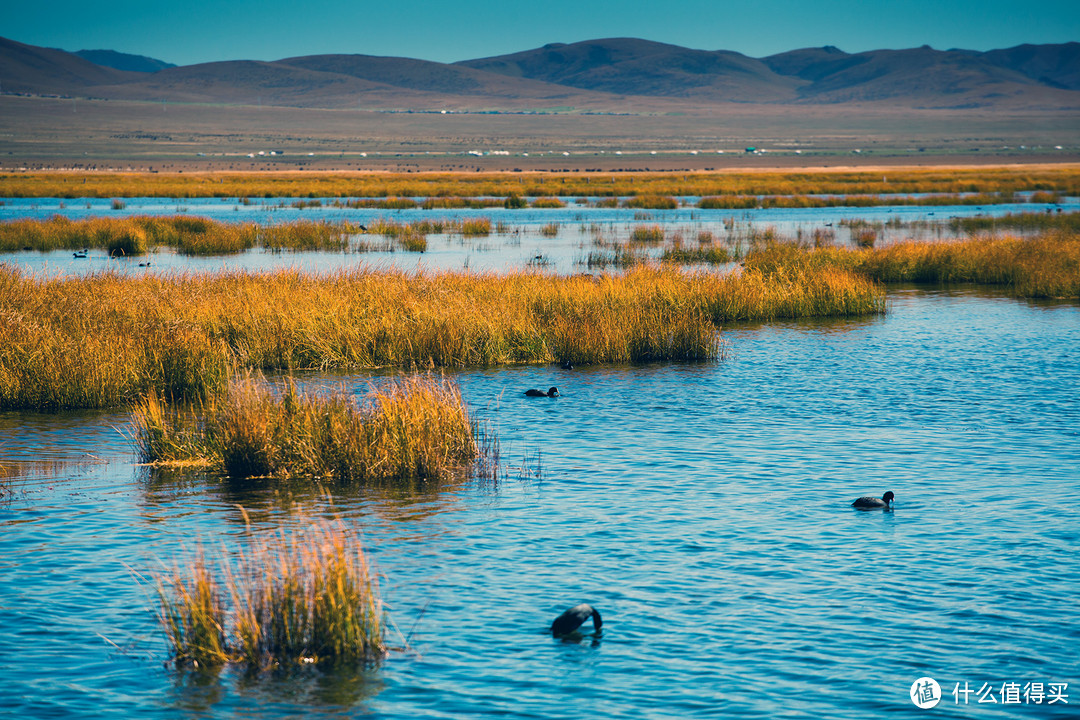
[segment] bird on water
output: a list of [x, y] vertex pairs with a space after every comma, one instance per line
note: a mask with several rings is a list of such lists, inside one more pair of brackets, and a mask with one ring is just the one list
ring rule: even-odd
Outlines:
[[531, 397], [558, 397], [560, 394], [556, 387], [552, 387], [545, 393], [544, 391], [536, 389], [530, 389], [525, 392], [525, 395]]
[[891, 491], [886, 491], [881, 499], [868, 496], [858, 498], [852, 503], [852, 507], [859, 509], [890, 509], [890, 504], [894, 498], [894, 493]]
[[576, 630], [587, 620], [591, 617], [593, 621], [594, 631], [600, 631], [602, 624], [602, 619], [600, 613], [590, 605], [584, 603], [573, 607], [565, 611], [553, 621], [550, 630], [554, 637], [566, 635]]

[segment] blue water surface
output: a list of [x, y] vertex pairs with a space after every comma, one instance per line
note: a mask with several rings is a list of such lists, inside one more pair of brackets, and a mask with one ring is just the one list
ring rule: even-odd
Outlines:
[[[1030, 303], [979, 291], [898, 289], [884, 318], [724, 328], [727, 356], [722, 362], [569, 369], [529, 366], [454, 373], [468, 404], [500, 437], [503, 467], [498, 480], [470, 480], [413, 494], [355, 488], [251, 487], [198, 472], [159, 472], [136, 466], [124, 412], [0, 413], [0, 460], [18, 468], [0, 503], [0, 713], [24, 718], [175, 717], [847, 718], [890, 717], [1077, 717], [1080, 701], [1079, 509], [1074, 498], [1080, 475], [1080, 316], [1077, 304]], [[173, 669], [158, 619], [152, 578], [204, 547], [228, 556], [265, 534], [310, 522], [311, 515], [338, 516], [365, 539], [393, 625], [387, 640], [397, 648], [380, 667], [205, 673]], [[559, 611], [584, 600], [603, 611], [603, 633], [555, 640], [545, 630]], [[1067, 683], [1068, 703], [1002, 705], [1002, 683]], [[360, 394], [387, 375], [303, 376], [308, 389], [345, 387]], [[925, 675], [937, 679], [944, 697], [936, 711], [919, 710], [908, 697], [912, 683]], [[849, 506], [855, 496], [896, 492], [893, 511], [859, 512]], [[563, 394], [557, 399], [523, 397], [525, 388], [556, 385]], [[991, 685], [993, 704], [952, 693]]]

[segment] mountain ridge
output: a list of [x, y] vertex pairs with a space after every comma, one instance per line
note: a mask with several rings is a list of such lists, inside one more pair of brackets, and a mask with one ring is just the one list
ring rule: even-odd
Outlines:
[[99, 65], [119, 70], [148, 73], [176, 66], [177, 65], [145, 56], [98, 49], [99, 50], [80, 50], [72, 53], [82, 58]]
[[70, 52], [33, 46], [0, 37], [0, 82], [4, 93], [116, 99], [325, 108], [361, 107], [404, 110], [519, 109], [573, 107], [585, 110], [627, 110], [671, 111], [744, 103], [788, 105], [870, 103], [918, 108], [1080, 109], [1080, 43], [1024, 45], [992, 51], [938, 50], [928, 47], [848, 53], [831, 46], [797, 49], [757, 59], [728, 50], [700, 50], [635, 38], [609, 38], [570, 43], [552, 43], [529, 50], [448, 64], [411, 58], [346, 54], [309, 55], [270, 61], [236, 60], [173, 67], [156, 59], [109, 51]]

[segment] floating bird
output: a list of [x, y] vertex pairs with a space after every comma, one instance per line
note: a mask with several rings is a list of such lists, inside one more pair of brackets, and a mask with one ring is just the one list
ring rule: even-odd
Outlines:
[[571, 360], [566, 360], [561, 364], [561, 368], [565, 370], [569, 370], [574, 369], [574, 365], [573, 367]]
[[852, 503], [852, 507], [859, 509], [889, 509], [891, 503], [894, 498], [894, 493], [891, 491], [886, 491], [881, 499], [874, 497], [866, 496], [858, 498]]
[[554, 637], [566, 635], [577, 630], [590, 616], [593, 621], [594, 631], [600, 631], [602, 624], [602, 619], [600, 613], [590, 605], [583, 603], [568, 609], [553, 621], [550, 630]]
[[525, 395], [529, 397], [558, 397], [560, 394], [556, 387], [551, 387], [546, 393], [541, 390], [535, 389], [530, 389], [525, 392]]
[[139, 267], [150, 267], [151, 263], [149, 260], [143, 263], [139, 263]]

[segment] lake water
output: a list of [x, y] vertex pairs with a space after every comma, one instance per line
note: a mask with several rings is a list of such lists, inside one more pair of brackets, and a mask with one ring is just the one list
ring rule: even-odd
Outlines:
[[[330, 502], [316, 490], [290, 486], [252, 488], [202, 473], [158, 473], [136, 466], [123, 412], [0, 413], [0, 458], [18, 467], [0, 507], [0, 714], [26, 718], [323, 717], [746, 718], [991, 717], [1080, 717], [1080, 508], [1074, 499], [1080, 473], [1080, 310], [1075, 303], [1030, 303], [982, 291], [893, 288], [884, 318], [726, 327], [727, 358], [715, 363], [586, 368], [518, 367], [454, 373], [466, 400], [499, 434], [506, 469], [499, 482], [470, 481], [416, 495], [336, 488]], [[387, 639], [400, 647], [381, 666], [364, 670], [308, 668], [255, 677], [233, 670], [204, 674], [171, 668], [149, 577], [204, 547], [231, 554], [258, 536], [304, 523], [311, 513], [337, 516], [365, 537], [396, 631]], [[585, 600], [604, 613], [603, 633], [561, 642], [545, 631], [558, 612]], [[935, 711], [918, 710], [908, 696], [913, 681], [926, 675], [940, 682], [943, 699]], [[1043, 703], [1003, 704], [1003, 684], [1043, 683]], [[305, 376], [309, 387], [346, 385], [359, 393], [386, 376]], [[849, 507], [853, 497], [897, 493], [893, 511], [858, 512]], [[556, 385], [563, 395], [557, 399], [523, 397], [524, 388]], [[1049, 704], [1051, 685], [1065, 683], [1068, 703]]]
[[[469, 239], [456, 235], [430, 235], [427, 252], [273, 252], [257, 249], [229, 256], [186, 257], [164, 249], [142, 258], [110, 259], [104, 250], [91, 250], [87, 259], [73, 259], [71, 251], [0, 253], [0, 261], [40, 275], [86, 274], [107, 269], [129, 274], [182, 272], [253, 271], [287, 268], [326, 273], [366, 266], [412, 270], [466, 270], [482, 272], [524, 267], [563, 274], [587, 271], [590, 252], [605, 253], [596, 240], [624, 245], [636, 226], [662, 224], [669, 236], [680, 233], [688, 247], [695, 247], [698, 233], [709, 232], [717, 239], [746, 247], [747, 233], [771, 229], [780, 236], [809, 238], [814, 230], [829, 230], [840, 245], [849, 243], [851, 234], [844, 221], [861, 220], [876, 223], [903, 223], [901, 227], [882, 229], [881, 243], [908, 237], [929, 241], [956, 237], [948, 228], [949, 218], [1003, 215], [1007, 213], [1080, 212], [1080, 198], [1068, 197], [1059, 204], [1024, 203], [978, 206], [901, 206], [868, 208], [846, 207], [732, 210], [703, 210], [692, 207], [697, 198], [680, 199], [691, 206], [672, 210], [640, 210], [583, 206], [567, 198], [568, 207], [557, 209], [378, 210], [332, 207], [333, 199], [323, 199], [322, 207], [294, 208], [291, 199], [265, 199], [242, 205], [235, 199], [201, 198], [174, 200], [155, 198], [127, 198], [123, 210], [112, 210], [109, 199], [69, 200], [42, 198], [8, 199], [0, 206], [0, 221], [21, 218], [44, 219], [57, 214], [72, 218], [186, 214], [226, 222], [255, 222], [266, 225], [302, 220], [338, 222], [343, 220], [368, 225], [379, 219], [402, 223], [438, 219], [489, 218], [494, 229], [502, 222], [507, 232]], [[551, 238], [540, 233], [544, 225], [559, 224], [558, 234]], [[378, 242], [381, 236], [364, 235], [357, 238]], [[149, 258], [151, 267], [138, 267]]]

